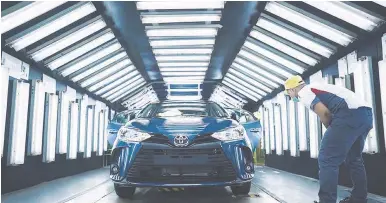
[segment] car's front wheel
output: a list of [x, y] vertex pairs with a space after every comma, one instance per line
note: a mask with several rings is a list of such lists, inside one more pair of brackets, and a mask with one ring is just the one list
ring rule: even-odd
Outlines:
[[250, 182], [237, 186], [231, 186], [232, 193], [235, 195], [247, 195], [249, 193], [251, 186], [251, 182]]
[[133, 187], [125, 187], [121, 186], [118, 184], [114, 184], [114, 188], [117, 195], [121, 198], [127, 199], [128, 198], [132, 198], [134, 196], [135, 190], [137, 188]]

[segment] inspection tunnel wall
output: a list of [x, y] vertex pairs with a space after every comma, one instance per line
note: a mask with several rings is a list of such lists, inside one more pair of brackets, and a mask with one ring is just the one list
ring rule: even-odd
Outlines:
[[5, 124], [2, 128], [2, 158], [1, 182], [2, 194], [22, 189], [59, 178], [68, 176], [103, 167], [105, 152], [107, 148], [107, 134], [106, 125], [114, 112], [105, 104], [71, 88], [61, 81], [52, 78], [44, 74], [38, 69], [2, 51], [1, 84], [1, 119]]
[[[386, 168], [385, 137], [386, 91], [386, 86], [385, 82], [386, 76], [386, 34], [381, 38], [377, 38], [369, 41], [362, 47], [331, 65], [314, 74], [309, 78], [305, 78], [306, 83], [319, 82], [323, 82], [343, 86], [354, 91], [371, 104], [373, 108], [374, 116], [374, 129], [369, 133], [365, 147], [363, 157], [368, 177], [368, 184], [369, 192], [385, 196], [386, 194]], [[323, 134], [326, 130], [313, 112], [309, 111], [303, 105], [292, 102], [281, 93], [271, 100], [265, 101], [263, 105], [260, 109], [262, 115], [262, 123], [264, 130], [264, 140], [262, 144], [266, 152], [266, 165], [275, 168], [297, 174], [318, 179], [318, 151]], [[340, 169], [340, 173], [339, 184], [351, 187], [351, 180], [347, 166], [343, 163]]]

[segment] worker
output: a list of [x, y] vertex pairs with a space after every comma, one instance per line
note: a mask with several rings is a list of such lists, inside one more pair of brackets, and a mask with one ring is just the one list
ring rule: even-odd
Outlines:
[[329, 84], [306, 84], [300, 76], [293, 76], [285, 81], [285, 94], [289, 95], [294, 102], [299, 102], [303, 104], [308, 108], [316, 113], [327, 130], [322, 139], [319, 151], [318, 163], [319, 165], [319, 175], [320, 189], [318, 194], [320, 203], [336, 203], [337, 197], [337, 190], [339, 171], [339, 166], [345, 162], [348, 166], [353, 184], [353, 188], [351, 196], [339, 201], [342, 203], [367, 203], [367, 180], [366, 173], [362, 157], [362, 153], [367, 135], [373, 127], [373, 119], [372, 110], [366, 102], [360, 96], [349, 90], [343, 87]]

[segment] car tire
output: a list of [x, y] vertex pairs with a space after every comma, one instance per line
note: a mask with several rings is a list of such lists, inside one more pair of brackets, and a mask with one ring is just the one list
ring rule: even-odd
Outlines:
[[121, 198], [128, 199], [133, 197], [135, 192], [136, 187], [125, 187], [121, 186], [118, 184], [114, 184], [114, 188], [117, 195]]
[[251, 182], [250, 182], [237, 186], [231, 186], [232, 193], [235, 195], [245, 195], [249, 194], [251, 186]]

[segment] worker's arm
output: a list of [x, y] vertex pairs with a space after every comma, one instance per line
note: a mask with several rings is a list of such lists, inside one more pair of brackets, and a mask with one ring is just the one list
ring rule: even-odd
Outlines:
[[328, 128], [332, 118], [331, 119], [331, 114], [327, 107], [321, 102], [319, 102], [315, 104], [313, 108], [314, 112], [318, 115], [321, 121], [324, 125], [327, 129]]

